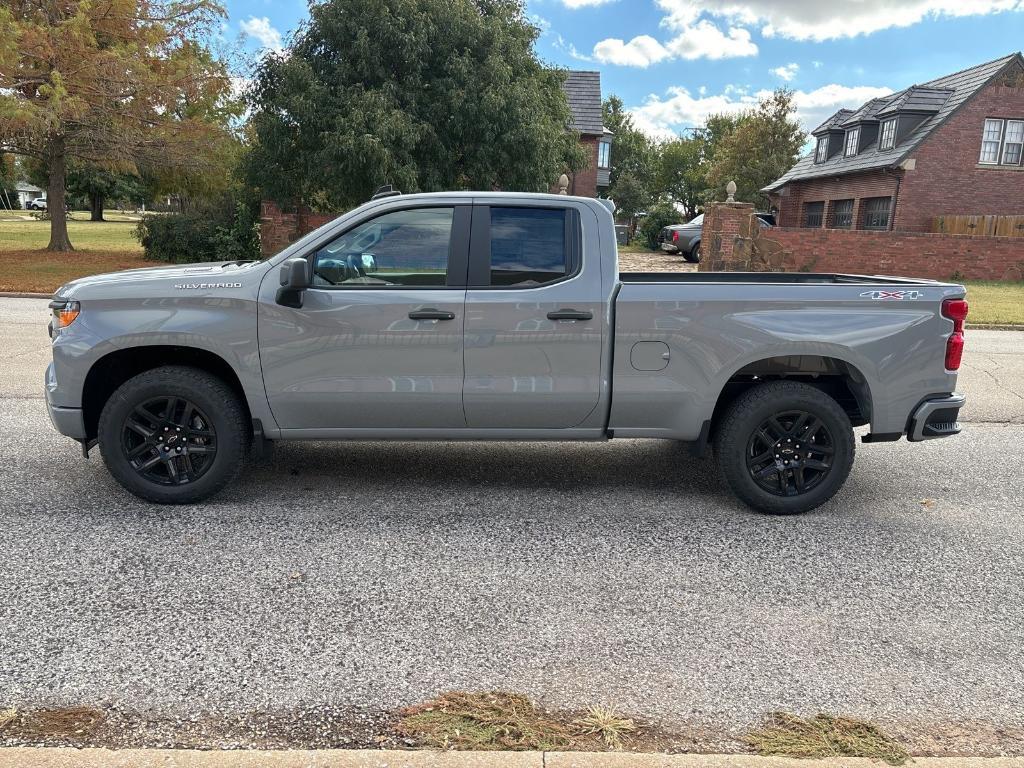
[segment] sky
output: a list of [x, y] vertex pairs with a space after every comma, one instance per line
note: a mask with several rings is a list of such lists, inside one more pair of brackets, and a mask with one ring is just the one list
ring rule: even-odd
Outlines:
[[[793, 90], [800, 120], [809, 131], [841, 107], [855, 108], [867, 100], [1024, 49], [1024, 0], [648, 0], [528, 0], [527, 14], [541, 31], [536, 50], [541, 60], [560, 67], [601, 71], [603, 96], [619, 95], [641, 129], [656, 137], [670, 137], [702, 123], [708, 114], [743, 110], [780, 85]], [[229, 16], [224, 35], [238, 38], [251, 54], [282, 47], [308, 13], [303, 0], [227, 0]]]

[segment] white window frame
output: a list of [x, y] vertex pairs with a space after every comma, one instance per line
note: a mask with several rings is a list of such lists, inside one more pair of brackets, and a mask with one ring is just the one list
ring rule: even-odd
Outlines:
[[[981, 146], [978, 164], [991, 166], [1004, 165], [1018, 167], [1024, 166], [1024, 118], [986, 118], [984, 122]], [[1017, 157], [1016, 161], [1007, 160], [1009, 147], [1017, 147]], [[1021, 126], [1021, 133], [1014, 142], [1010, 140], [1011, 130], [1016, 130], [1015, 126]]]
[[891, 118], [882, 122], [879, 134], [879, 150], [890, 150], [895, 147], [897, 118]]
[[826, 162], [828, 158], [828, 150], [829, 138], [826, 136], [818, 138], [815, 153], [815, 163], [820, 164]]
[[860, 131], [859, 127], [848, 129], [845, 136], [844, 149], [844, 157], [849, 157], [856, 156], [859, 152]]

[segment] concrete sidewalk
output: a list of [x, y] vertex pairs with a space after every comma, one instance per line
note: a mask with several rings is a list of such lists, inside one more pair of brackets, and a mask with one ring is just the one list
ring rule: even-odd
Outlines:
[[[862, 758], [834, 758], [819, 760], [732, 755], [674, 755], [627, 753], [541, 752], [461, 752], [354, 750], [288, 751], [106, 750], [99, 749], [34, 748], [0, 749], [0, 768], [870, 768], [877, 768], [885, 763]], [[971, 758], [967, 757], [928, 758], [920, 757], [907, 764], [919, 768], [1024, 768], [1024, 757]]]

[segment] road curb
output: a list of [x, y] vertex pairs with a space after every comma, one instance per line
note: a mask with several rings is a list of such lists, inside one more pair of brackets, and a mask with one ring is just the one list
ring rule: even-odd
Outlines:
[[8, 292], [0, 291], [0, 298], [31, 298], [48, 299], [52, 298], [53, 293], [42, 293], [20, 292]]
[[[734, 755], [674, 755], [639, 753], [530, 752], [465, 752], [358, 750], [283, 750], [277, 751], [141, 749], [117, 750], [57, 748], [0, 748], [0, 768], [878, 768], [882, 763], [864, 758], [831, 758], [822, 760]], [[907, 764], [917, 768], [1024, 768], [1024, 757], [920, 757]]]

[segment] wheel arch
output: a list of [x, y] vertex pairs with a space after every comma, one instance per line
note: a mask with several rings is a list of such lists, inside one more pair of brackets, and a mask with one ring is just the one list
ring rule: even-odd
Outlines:
[[238, 398], [251, 423], [250, 406], [240, 379], [233, 367], [220, 355], [202, 348], [173, 345], [146, 345], [119, 349], [108, 353], [96, 361], [90, 368], [83, 385], [82, 398], [83, 416], [88, 439], [96, 438], [100, 414], [109, 398], [123, 383], [143, 372], [170, 365], [181, 365], [196, 368], [211, 373], [226, 383]]

